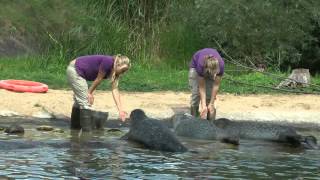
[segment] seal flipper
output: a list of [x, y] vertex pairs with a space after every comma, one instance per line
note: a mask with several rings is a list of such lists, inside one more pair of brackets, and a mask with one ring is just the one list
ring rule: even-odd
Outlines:
[[317, 144], [317, 139], [313, 136], [304, 136], [302, 137], [302, 141], [301, 143], [305, 148], [310, 149], [319, 149], [319, 146]]
[[305, 136], [297, 135], [295, 136], [286, 136], [286, 138], [285, 138], [287, 142], [296, 147], [301, 146], [302, 146], [307, 149], [319, 149], [319, 146], [317, 144], [317, 139], [313, 136]]
[[239, 137], [238, 137], [232, 136], [234, 137], [225, 137], [220, 140], [221, 142], [235, 145], [239, 145], [240, 144], [239, 141]]
[[129, 133], [127, 133], [120, 138], [122, 140], [129, 140]]

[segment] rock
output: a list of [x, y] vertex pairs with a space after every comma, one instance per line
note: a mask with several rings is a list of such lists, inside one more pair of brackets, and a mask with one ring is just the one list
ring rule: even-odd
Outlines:
[[112, 129], [108, 129], [107, 132], [121, 132], [121, 130], [116, 128], [110, 128]]
[[3, 110], [1, 111], [0, 112], [0, 116], [7, 116], [8, 117], [13, 116], [17, 116], [20, 114], [18, 113], [13, 111], [7, 110]]
[[38, 126], [36, 129], [40, 131], [53, 131], [54, 129], [54, 128], [50, 126], [44, 126], [46, 125], [42, 126]]
[[57, 114], [51, 113], [51, 115], [52, 115], [54, 119], [68, 119], [69, 117], [63, 114]]
[[18, 125], [11, 125], [10, 127], [6, 128], [4, 132], [10, 134], [23, 134], [24, 132], [24, 128]]
[[38, 112], [32, 115], [32, 117], [40, 118], [51, 119], [49, 118], [54, 118], [53, 114], [52, 114], [47, 111], [41, 111], [39, 112]]
[[119, 129], [116, 128], [112, 128], [107, 130], [107, 134], [110, 136], [122, 136], [126, 133], [124, 132]]
[[58, 133], [64, 133], [64, 130], [57, 128], [58, 129], [54, 129], [53, 132]]

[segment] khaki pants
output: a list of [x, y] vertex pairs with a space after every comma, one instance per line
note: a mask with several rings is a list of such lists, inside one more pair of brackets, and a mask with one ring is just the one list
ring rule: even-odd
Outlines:
[[[197, 106], [199, 106], [200, 100], [199, 86], [198, 79], [199, 75], [197, 73], [195, 68], [190, 68], [189, 73], [189, 87], [191, 91], [191, 96], [190, 105], [194, 107]], [[206, 105], [208, 105], [209, 104], [211, 99], [212, 89], [214, 82], [214, 80], [210, 78], [205, 78], [206, 96]]]
[[91, 109], [91, 105], [89, 104], [88, 97], [88, 85], [86, 80], [79, 75], [76, 71], [75, 66], [75, 61], [71, 62], [67, 68], [66, 73], [67, 71], [67, 77], [69, 84], [71, 87], [74, 93], [74, 97], [73, 95], [74, 101], [74, 105], [72, 106], [78, 107], [81, 109]]

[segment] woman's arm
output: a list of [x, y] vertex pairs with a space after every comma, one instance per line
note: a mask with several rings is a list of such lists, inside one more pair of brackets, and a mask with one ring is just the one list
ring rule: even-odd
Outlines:
[[106, 73], [102, 71], [99, 71], [97, 77], [93, 82], [90, 87], [88, 91], [88, 100], [91, 105], [94, 103], [94, 98], [93, 93], [98, 85], [99, 85], [105, 76]]
[[216, 76], [215, 79], [212, 90], [211, 98], [210, 103], [208, 106], [208, 110], [210, 114], [210, 120], [215, 120], [216, 114], [216, 99], [218, 98], [216, 98], [221, 82], [222, 77], [220, 76]]
[[116, 82], [113, 82], [112, 85], [112, 93], [114, 100], [119, 112], [119, 115], [122, 121], [125, 121], [126, 115], [127, 115], [125, 111], [123, 111], [123, 109], [122, 105], [119, 91], [115, 84], [114, 83]]
[[116, 105], [119, 112], [122, 111], [122, 106], [120, 98], [120, 94], [118, 90], [118, 88], [113, 88], [112, 90], [112, 94]]
[[214, 105], [215, 99], [216, 101], [216, 97], [218, 93], [222, 78], [222, 76], [215, 76], [214, 84], [213, 85], [211, 97], [210, 104]]

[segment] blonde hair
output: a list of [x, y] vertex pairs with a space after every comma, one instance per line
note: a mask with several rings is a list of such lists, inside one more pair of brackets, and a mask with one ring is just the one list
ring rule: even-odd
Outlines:
[[129, 69], [131, 65], [130, 63], [130, 59], [126, 56], [122, 56], [124, 55], [117, 54], [114, 58], [114, 62], [112, 74], [111, 79], [112, 84], [112, 88], [114, 88], [118, 87], [118, 83], [120, 75], [121, 74], [116, 74], [116, 68], [121, 66], [126, 65], [127, 65]]
[[204, 75], [207, 76], [212, 77], [216, 75], [220, 71], [219, 67], [219, 63], [218, 59], [211, 55], [207, 55], [206, 57], [205, 55], [204, 70]]

